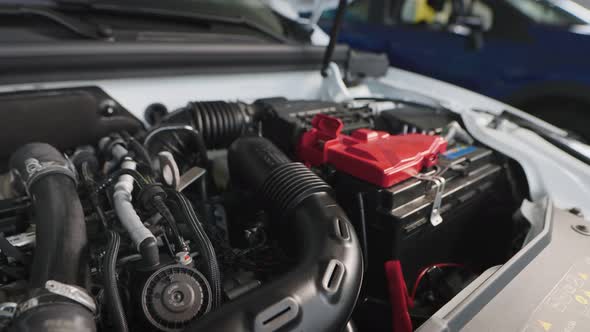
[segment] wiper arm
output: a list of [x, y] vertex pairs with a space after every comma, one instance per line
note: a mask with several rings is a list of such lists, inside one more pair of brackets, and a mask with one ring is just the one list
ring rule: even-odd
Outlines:
[[504, 111], [500, 114], [495, 116], [494, 121], [497, 125], [500, 120], [507, 120], [523, 128], [531, 131], [538, 135], [545, 140], [555, 146], [563, 150], [567, 153], [589, 165], [590, 165], [590, 156], [587, 149], [580, 148], [585, 145], [576, 135], [568, 132], [564, 135], [559, 134], [556, 132], [547, 130], [544, 128], [524, 118], [512, 113]]
[[[122, 14], [137, 15], [145, 15], [168, 19], [172, 18], [183, 19], [195, 22], [218, 23], [242, 26], [258, 32], [272, 39], [281, 43], [286, 43], [289, 41], [285, 37], [269, 29], [262, 25], [243, 16], [232, 17], [197, 13], [193, 12], [181, 12], [172, 10], [144, 7], [146, 8], [139, 7], [129, 8], [122, 5], [118, 5], [87, 2], [89, 3], [80, 2], [75, 5], [92, 10]], [[73, 2], [60, 2], [71, 6]]]
[[553, 137], [557, 139], [563, 139], [576, 140], [581, 141], [580, 137], [574, 133], [560, 128], [560, 129], [564, 134], [554, 131], [548, 130], [543, 127], [538, 125], [531, 121], [516, 114], [504, 111], [499, 115], [498, 114], [497, 119], [505, 119], [516, 124], [521, 127], [528, 129], [536, 133], [538, 133], [544, 136], [549, 136]]
[[29, 15], [42, 17], [60, 25], [75, 34], [85, 38], [99, 40], [107, 39], [111, 37], [107, 30], [104, 27], [84, 22], [48, 8], [28, 7], [18, 6], [20, 7], [4, 8], [0, 8], [0, 16], [25, 16]]

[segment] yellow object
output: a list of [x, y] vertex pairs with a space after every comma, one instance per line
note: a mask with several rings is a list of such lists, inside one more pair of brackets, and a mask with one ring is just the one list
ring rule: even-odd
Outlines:
[[427, 23], [433, 23], [436, 15], [436, 11], [429, 5], [428, 4], [427, 0], [414, 0], [418, 3], [416, 3], [415, 22], [418, 23], [422, 22]]
[[588, 279], [588, 274], [583, 273], [579, 273], [578, 275], [581, 279], [586, 280]]
[[588, 300], [584, 297], [581, 295], [576, 295], [575, 297], [576, 301], [580, 303], [581, 304], [586, 305], [588, 304]]
[[552, 324], [548, 322], [540, 320], [538, 320], [538, 322], [545, 331], [550, 331], [550, 330], [552, 326]]

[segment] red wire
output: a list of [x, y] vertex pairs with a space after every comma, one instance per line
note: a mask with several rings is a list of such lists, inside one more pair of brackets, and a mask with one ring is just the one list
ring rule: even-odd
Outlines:
[[461, 264], [453, 263], [438, 263], [426, 267], [421, 270], [418, 275], [414, 284], [414, 286], [411, 295], [411, 302], [413, 305], [415, 298], [416, 294], [419, 284], [423, 278], [431, 269], [436, 268], [457, 267], [465, 267]]

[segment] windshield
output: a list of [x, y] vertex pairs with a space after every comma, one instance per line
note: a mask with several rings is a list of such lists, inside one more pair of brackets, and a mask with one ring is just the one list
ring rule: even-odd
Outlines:
[[[91, 1], [75, 0], [62, 1], [52, 0], [26, 2], [10, 0], [0, 3], [0, 18], [6, 34], [0, 33], [0, 40], [21, 41], [44, 41], [54, 39], [104, 38], [105, 30], [112, 41], [132, 40], [141, 41], [158, 39], [202, 41], [211, 40], [215, 35], [218, 40], [232, 36], [231, 42], [239, 42], [239, 38], [247, 43], [257, 40], [283, 41], [287, 39], [296, 39], [297, 27], [273, 11], [264, 0], [169, 0], [165, 1], [149, 0], [95, 0]], [[102, 35], [97, 36], [97, 29]]]
[[588, 11], [584, 8], [572, 2], [565, 0], [504, 0], [523, 14], [539, 24], [556, 25], [564, 26], [584, 24], [589, 24], [590, 22], [587, 17]]

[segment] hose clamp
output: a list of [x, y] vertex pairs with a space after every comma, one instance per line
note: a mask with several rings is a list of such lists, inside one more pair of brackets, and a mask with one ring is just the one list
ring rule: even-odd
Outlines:
[[46, 175], [59, 173], [69, 177], [77, 184], [77, 176], [70, 162], [63, 163], [55, 161], [41, 161], [35, 158], [27, 158], [24, 163], [26, 174], [19, 174], [24, 183], [28, 193], [28, 191], [34, 183]]
[[11, 319], [14, 317], [18, 304], [14, 302], [3, 302], [5, 303], [0, 303], [0, 320], [7, 319]]
[[48, 280], [45, 285], [45, 288], [50, 292], [54, 294], [62, 296], [80, 304], [85, 307], [89, 309], [94, 315], [97, 311], [97, 307], [95, 302], [93, 298], [83, 289], [79, 287], [58, 282], [54, 280]]
[[14, 315], [15, 317], [20, 315], [27, 311], [36, 307], [52, 303], [56, 303], [63, 302], [63, 298], [70, 300], [83, 306], [95, 314], [97, 313], [97, 306], [93, 298], [83, 289], [79, 287], [58, 282], [54, 280], [48, 280], [45, 284], [45, 289], [37, 289], [37, 295], [32, 297], [25, 301], [18, 304]]

